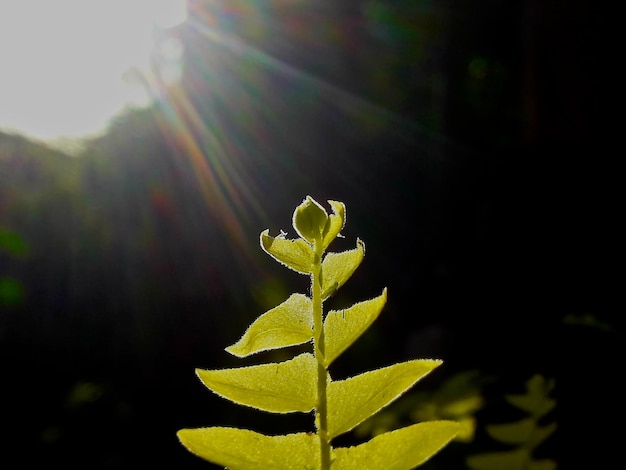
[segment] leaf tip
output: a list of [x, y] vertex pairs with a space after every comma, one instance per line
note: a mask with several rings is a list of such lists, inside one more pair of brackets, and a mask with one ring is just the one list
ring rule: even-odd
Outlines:
[[225, 348], [224, 350], [230, 354], [239, 358], [243, 358], [247, 355], [241, 351], [240, 348], [237, 347], [238, 343], [236, 343], [232, 345]]

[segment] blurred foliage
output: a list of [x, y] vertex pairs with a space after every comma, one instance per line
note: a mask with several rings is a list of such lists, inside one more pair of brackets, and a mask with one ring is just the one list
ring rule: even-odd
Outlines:
[[563, 319], [563, 323], [567, 325], [573, 325], [584, 326], [592, 328], [596, 328], [604, 331], [611, 332], [616, 332], [616, 330], [608, 323], [599, 318], [595, 315], [588, 313], [587, 314], [575, 315], [566, 315]]
[[103, 395], [103, 386], [94, 382], [77, 382], [68, 393], [66, 404], [67, 408], [77, 408], [86, 404], [95, 402]]
[[476, 413], [483, 405], [482, 387], [488, 380], [476, 370], [470, 370], [457, 373], [449, 377], [436, 390], [409, 393], [401, 402], [392, 404], [384, 410], [369, 419], [356, 428], [355, 435], [359, 438], [374, 436], [388, 431], [408, 422], [416, 423], [433, 420], [446, 419], [457, 421], [461, 424], [462, 430], [455, 438], [456, 442], [468, 443], [473, 440], [476, 426]]
[[537, 448], [553, 435], [557, 428], [557, 423], [552, 421], [545, 423], [545, 419], [557, 405], [555, 400], [550, 397], [555, 385], [554, 379], [547, 379], [540, 375], [535, 375], [526, 382], [526, 394], [510, 394], [505, 396], [506, 401], [514, 407], [522, 411], [526, 416], [519, 420], [512, 422], [486, 425], [486, 430], [489, 436], [496, 441], [512, 448], [511, 450], [498, 451], [472, 455], [467, 458], [467, 465], [473, 470], [524, 470], [528, 469], [543, 470], [553, 470], [557, 468], [557, 462], [551, 459], [536, 457]]
[[24, 256], [28, 254], [29, 250], [28, 245], [22, 237], [17, 233], [13, 231], [0, 227], [0, 250], [4, 250], [11, 254], [15, 256]]
[[15, 279], [8, 277], [0, 277], [0, 306], [11, 306], [16, 305], [23, 301], [25, 293], [22, 283]]

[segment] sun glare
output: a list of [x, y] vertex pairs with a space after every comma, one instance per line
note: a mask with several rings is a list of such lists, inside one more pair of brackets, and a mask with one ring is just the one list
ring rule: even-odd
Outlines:
[[145, 106], [149, 101], [147, 90], [139, 82], [128, 79], [130, 70], [148, 73], [151, 55], [154, 51], [156, 31], [181, 24], [186, 18], [186, 0], [30, 0], [1, 0], [0, 5], [0, 129], [21, 133], [44, 140], [79, 137], [101, 132], [112, 117], [128, 105]]

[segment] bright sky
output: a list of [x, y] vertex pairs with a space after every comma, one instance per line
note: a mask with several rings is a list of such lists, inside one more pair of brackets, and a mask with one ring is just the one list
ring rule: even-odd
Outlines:
[[154, 45], [154, 27], [169, 28], [185, 20], [185, 0], [0, 0], [0, 129], [18, 132], [43, 140], [86, 136], [102, 130], [110, 118], [129, 104], [144, 105], [148, 102], [146, 90], [137, 81], [129, 80], [127, 72], [134, 67], [146, 71]]

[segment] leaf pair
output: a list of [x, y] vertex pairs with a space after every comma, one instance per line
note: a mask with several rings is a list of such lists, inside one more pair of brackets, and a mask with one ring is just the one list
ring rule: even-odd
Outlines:
[[181, 442], [193, 453], [207, 460], [232, 469], [359, 469], [366, 468], [407, 470], [422, 464], [449, 442], [459, 431], [458, 423], [451, 421], [434, 421], [416, 424], [380, 435], [361, 445], [345, 448], [332, 447], [332, 439], [347, 432], [395, 400], [418, 381], [441, 364], [439, 360], [413, 360], [366, 372], [344, 380], [333, 380], [328, 371], [329, 365], [360, 337], [380, 314], [387, 298], [386, 288], [377, 297], [355, 304], [348, 308], [324, 313], [323, 302], [348, 280], [363, 260], [365, 249], [363, 242], [357, 239], [356, 248], [339, 253], [326, 252], [329, 245], [340, 233], [345, 223], [345, 205], [331, 200], [332, 215], [309, 196], [295, 209], [292, 221], [299, 238], [290, 240], [283, 234], [272, 238], [267, 230], [261, 233], [260, 241], [262, 249], [285, 266], [310, 278], [310, 296], [296, 293], [255, 320], [236, 343], [225, 350], [240, 358], [264, 351], [312, 342], [312, 353], [303, 353], [288, 361], [217, 370], [195, 370], [204, 385], [215, 393], [235, 403], [274, 413], [315, 412], [316, 433], [298, 433], [279, 436], [267, 436], [248, 430], [224, 427], [184, 429], [177, 434]]
[[[261, 315], [246, 331], [239, 341], [225, 350], [238, 357], [245, 357], [255, 353], [267, 350], [303, 344], [313, 340], [313, 330], [314, 324], [312, 302], [310, 298], [302, 294], [292, 294], [285, 302]], [[323, 328], [326, 346], [323, 360], [323, 364], [326, 368], [365, 331], [379, 315], [386, 301], [387, 292], [385, 288], [382, 294], [375, 298], [358, 303], [348, 308], [340, 310], [331, 310], [326, 316]]]
[[[284, 435], [270, 436], [243, 429], [224, 427], [211, 427], [200, 429], [185, 429], [178, 432], [179, 438], [189, 451], [214, 463], [232, 470], [288, 470], [303, 469], [320, 470], [320, 437], [312, 433], [296, 433]], [[456, 434], [457, 426], [454, 421], [433, 421], [425, 423], [419, 423], [380, 435], [359, 446], [333, 449], [332, 470], [360, 470], [367, 469], [404, 470], [416, 467], [427, 461], [448, 442], [447, 436]]]

